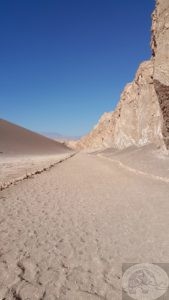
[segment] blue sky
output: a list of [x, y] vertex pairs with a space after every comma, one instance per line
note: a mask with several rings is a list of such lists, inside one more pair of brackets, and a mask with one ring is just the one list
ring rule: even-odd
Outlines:
[[65, 135], [79, 136], [88, 132], [98, 120], [103, 112], [113, 110], [118, 102], [121, 93], [126, 83], [132, 80], [140, 62], [149, 58], [151, 54], [150, 47], [151, 14], [155, 5], [155, 0], [58, 0], [6, 0], [0, 2], [0, 99], [1, 113], [0, 117], [21, 125], [35, 131], [44, 132], [58, 132]]

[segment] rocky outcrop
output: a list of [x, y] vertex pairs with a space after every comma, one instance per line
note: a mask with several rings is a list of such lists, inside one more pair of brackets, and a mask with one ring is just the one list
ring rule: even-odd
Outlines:
[[139, 67], [133, 82], [126, 85], [119, 102], [114, 112], [106, 113], [102, 116], [98, 123], [90, 133], [74, 144], [79, 149], [96, 149], [108, 147], [114, 147], [122, 149], [131, 145], [144, 145], [150, 143], [154, 143], [159, 146], [169, 150], [169, 0], [158, 0], [156, 6], [156, 8], [152, 16], [152, 37], [151, 41], [152, 53], [152, 57], [150, 61], [143, 62]]
[[154, 85], [158, 99], [162, 116], [162, 129], [161, 127], [163, 139], [166, 148], [169, 149], [169, 0], [158, 0], [156, 8], [153, 14], [152, 37], [152, 44], [154, 68], [154, 75], [153, 73]]
[[114, 146], [120, 148], [124, 148], [134, 144], [135, 145], [144, 145], [150, 142], [161, 143], [161, 114], [153, 82], [153, 65], [152, 61], [148, 61], [141, 64], [136, 74], [135, 80], [130, 84], [127, 85], [124, 91], [121, 96], [120, 107], [120, 115], [116, 122], [115, 129], [114, 142]]

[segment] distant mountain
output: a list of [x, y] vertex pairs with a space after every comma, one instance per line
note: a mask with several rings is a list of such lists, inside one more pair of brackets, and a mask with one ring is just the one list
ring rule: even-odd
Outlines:
[[51, 139], [47, 137], [45, 137], [39, 134], [26, 129], [20, 126], [14, 124], [2, 119], [0, 119], [0, 153], [10, 155], [23, 154], [27, 155], [32, 154], [40, 155], [47, 154], [52, 154], [66, 152], [70, 149], [61, 143], [60, 143]]
[[39, 134], [41, 134], [46, 137], [59, 141], [60, 141], [64, 142], [62, 141], [78, 140], [82, 137], [78, 136], [65, 136], [60, 134], [56, 132], [42, 132]]

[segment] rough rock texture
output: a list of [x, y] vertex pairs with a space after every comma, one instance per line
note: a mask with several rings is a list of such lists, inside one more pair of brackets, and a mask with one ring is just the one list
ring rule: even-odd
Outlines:
[[169, 149], [169, 0], [159, 0], [156, 4], [156, 8], [152, 16], [152, 37], [151, 42], [152, 52], [152, 56], [151, 60], [144, 62], [140, 65], [133, 82], [126, 85], [119, 102], [114, 112], [106, 113], [102, 116], [98, 123], [90, 133], [74, 144], [79, 149], [89, 148], [94, 149], [110, 147], [114, 147], [122, 149], [131, 145], [144, 145], [150, 143], [154, 143], [163, 148]]
[[163, 123], [162, 124], [162, 133], [165, 145], [168, 150], [169, 148], [169, 0], [161, 0], [157, 1], [157, 5], [155, 10], [153, 14], [152, 37], [152, 47], [154, 59], [153, 58], [154, 66], [154, 75], [153, 73], [154, 81], [154, 85], [158, 98], [159, 105], [161, 110]]

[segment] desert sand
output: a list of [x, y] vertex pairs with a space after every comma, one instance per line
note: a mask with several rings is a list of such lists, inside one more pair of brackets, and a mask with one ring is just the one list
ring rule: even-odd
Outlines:
[[169, 184], [145, 175], [135, 174], [129, 170], [125, 169], [109, 158], [99, 157], [95, 154], [80, 153], [44, 172], [1, 191], [0, 196], [0, 299], [11, 300], [17, 299], [28, 300], [50, 299], [71, 300], [121, 299], [121, 273], [122, 263], [131, 262], [167, 262], [169, 258], [169, 244], [168, 240], [169, 230], [168, 196]]
[[17, 182], [32, 176], [35, 174], [40, 173], [52, 167], [56, 164], [72, 156], [73, 152], [67, 147], [62, 143], [60, 143], [31, 131], [19, 126], [9, 122], [1, 119], [0, 122], [0, 190], [1, 190]]
[[[169, 57], [168, 53], [169, 29], [169, 0], [158, 0], [152, 16], [151, 41], [152, 56], [150, 60], [142, 63], [139, 67], [133, 82], [127, 84], [114, 111], [103, 115], [93, 130], [79, 141], [72, 141], [67, 144], [84, 152], [73, 152], [65, 145], [0, 119], [0, 300], [120, 300], [122, 292], [122, 263], [169, 263], [169, 107]], [[148, 281], [150, 288], [167, 287], [160, 278], [160, 285]], [[145, 277], [141, 275], [141, 287], [146, 285]], [[143, 300], [150, 300], [142, 289]], [[169, 299], [166, 293], [163, 299]], [[130, 299], [126, 294], [125, 300]]]
[[0, 154], [3, 159], [4, 156], [29, 155], [49, 155], [66, 152], [68, 151], [68, 148], [63, 144], [58, 142], [36, 133], [22, 127], [14, 124], [2, 119], [0, 119]]
[[2, 190], [11, 185], [15, 184], [20, 181], [24, 180], [33, 176], [37, 174], [39, 174], [51, 168], [55, 165], [67, 159], [73, 155], [74, 155], [74, 152], [68, 151], [68, 152], [52, 155], [40, 155], [42, 156], [34, 155], [27, 155], [6, 156], [0, 157], [0, 190]]
[[131, 146], [123, 150], [113, 149], [112, 148], [101, 151], [94, 152], [99, 156], [107, 159], [112, 162], [116, 163], [123, 168], [127, 170], [136, 174], [141, 174], [148, 177], [165, 182], [169, 182], [169, 155], [164, 153], [161, 149], [157, 149], [155, 145], [149, 144], [142, 147]]

